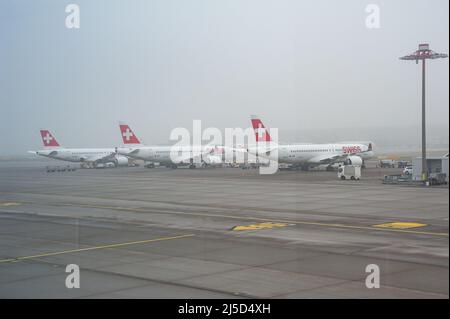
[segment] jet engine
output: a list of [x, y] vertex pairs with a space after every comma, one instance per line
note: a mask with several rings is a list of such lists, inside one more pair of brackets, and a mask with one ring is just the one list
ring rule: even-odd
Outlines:
[[116, 167], [121, 166], [128, 166], [129, 162], [128, 158], [124, 156], [118, 155], [115, 157], [114, 164]]
[[363, 161], [361, 157], [357, 156], [349, 156], [344, 162], [345, 165], [350, 165], [361, 166], [363, 165]]

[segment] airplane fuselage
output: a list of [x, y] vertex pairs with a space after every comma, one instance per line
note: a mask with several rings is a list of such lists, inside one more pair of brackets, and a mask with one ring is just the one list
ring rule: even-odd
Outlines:
[[220, 164], [222, 156], [212, 153], [217, 152], [217, 147], [211, 146], [199, 146], [196, 145], [192, 146], [142, 146], [118, 148], [117, 152], [120, 154], [131, 158], [143, 160], [149, 162], [168, 164], [189, 164], [193, 158], [198, 158], [205, 162], [210, 162], [210, 164]]
[[115, 153], [115, 149], [111, 148], [87, 149], [57, 148], [59, 149], [47, 149], [36, 151], [36, 154], [42, 156], [58, 160], [80, 163], [85, 162], [93, 162], [102, 163], [117, 162], [117, 156]]

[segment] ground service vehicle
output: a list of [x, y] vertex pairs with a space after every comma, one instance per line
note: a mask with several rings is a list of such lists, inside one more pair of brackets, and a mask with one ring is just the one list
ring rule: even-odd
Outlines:
[[338, 178], [344, 180], [348, 179], [353, 180], [360, 180], [361, 176], [361, 166], [351, 165], [343, 165], [338, 168]]

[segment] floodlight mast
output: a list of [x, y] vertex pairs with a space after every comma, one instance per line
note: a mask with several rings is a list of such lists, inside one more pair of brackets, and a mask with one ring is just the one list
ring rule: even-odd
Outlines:
[[421, 59], [422, 63], [422, 168], [421, 177], [422, 181], [428, 181], [428, 176], [426, 146], [426, 120], [425, 97], [425, 83], [426, 65], [425, 61], [428, 59], [448, 58], [448, 54], [437, 53], [429, 49], [429, 44], [423, 43], [425, 44], [419, 44], [419, 48], [413, 53], [399, 58], [402, 60], [415, 60], [417, 65]]

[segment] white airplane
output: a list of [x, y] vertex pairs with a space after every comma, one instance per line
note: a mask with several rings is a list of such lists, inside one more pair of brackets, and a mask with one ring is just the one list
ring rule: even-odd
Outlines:
[[292, 166], [307, 170], [311, 167], [327, 164], [330, 168], [332, 164], [343, 163], [347, 165], [354, 165], [361, 166], [364, 164], [364, 160], [372, 158], [374, 155], [372, 142], [364, 143], [347, 143], [325, 144], [290, 144], [280, 145], [273, 142], [269, 133], [260, 119], [256, 116], [251, 116], [251, 122], [255, 133], [256, 141], [256, 145], [248, 146], [248, 152], [254, 155], [260, 156], [267, 159], [276, 160], [280, 163], [291, 164]]
[[42, 156], [58, 160], [81, 163], [83, 166], [90, 167], [100, 167], [100, 165], [123, 166], [127, 166], [129, 161], [127, 157], [117, 154], [115, 148], [90, 148], [84, 149], [62, 148], [53, 135], [47, 130], [40, 130], [41, 137], [44, 145], [44, 149], [37, 151], [28, 151], [31, 153]]
[[146, 162], [145, 167], [150, 168], [155, 168], [155, 163], [172, 168], [176, 168], [179, 166], [189, 166], [191, 169], [197, 167], [195, 162], [199, 162], [202, 167], [213, 166], [221, 166], [223, 163], [224, 147], [220, 146], [201, 145], [175, 146], [147, 146], [142, 144], [132, 130], [127, 124], [120, 123], [119, 126], [124, 145], [129, 147], [118, 148], [117, 153], [126, 156], [130, 158], [143, 160]]

